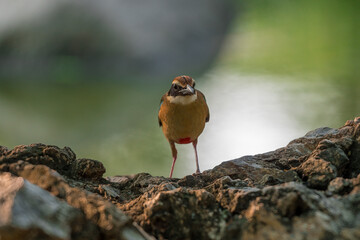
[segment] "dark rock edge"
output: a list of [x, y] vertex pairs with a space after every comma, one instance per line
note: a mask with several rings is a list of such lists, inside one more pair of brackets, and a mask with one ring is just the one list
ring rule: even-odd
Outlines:
[[56, 146], [40, 144], [22, 145], [10, 150], [0, 145], [0, 239], [191, 239], [360, 239], [360, 116], [352, 120], [348, 121], [340, 129], [322, 128], [311, 131], [303, 137], [291, 141], [287, 146], [268, 153], [244, 157], [224, 162], [212, 169], [197, 175], [190, 175], [180, 179], [171, 179], [163, 177], [155, 177], [145, 173], [127, 176], [103, 177], [105, 169], [101, 162], [89, 159], [77, 159], [75, 153], [68, 147], [60, 148]]

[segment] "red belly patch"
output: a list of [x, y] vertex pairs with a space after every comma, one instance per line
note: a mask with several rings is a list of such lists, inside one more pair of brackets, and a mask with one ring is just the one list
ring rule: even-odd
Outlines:
[[178, 140], [178, 143], [181, 144], [187, 144], [192, 142], [190, 137], [186, 137], [188, 138], [182, 138]]

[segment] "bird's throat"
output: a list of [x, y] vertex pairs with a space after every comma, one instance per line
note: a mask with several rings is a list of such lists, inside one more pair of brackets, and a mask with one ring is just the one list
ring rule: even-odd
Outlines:
[[197, 93], [196, 93], [192, 95], [180, 96], [167, 96], [168, 99], [170, 103], [176, 104], [180, 104], [185, 105], [189, 104], [193, 102], [197, 99]]

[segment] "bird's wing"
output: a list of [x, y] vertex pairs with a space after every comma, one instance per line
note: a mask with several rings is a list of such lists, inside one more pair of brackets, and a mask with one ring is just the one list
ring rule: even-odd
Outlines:
[[159, 117], [158, 118], [159, 127], [163, 126], [162, 125], [162, 123]]
[[162, 125], [162, 124], [159, 114], [160, 114], [161, 106], [162, 105], [164, 101], [164, 96], [166, 95], [162, 96], [162, 98], [161, 98], [159, 107], [158, 118], [159, 127], [163, 126]]
[[205, 95], [201, 92], [197, 90], [199, 94], [203, 99], [204, 100], [207, 111], [206, 122], [209, 122], [210, 118], [210, 115], [208, 105], [207, 106]]

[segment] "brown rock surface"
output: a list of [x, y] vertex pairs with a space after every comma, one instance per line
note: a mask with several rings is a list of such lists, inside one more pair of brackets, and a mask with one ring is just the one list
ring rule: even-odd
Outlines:
[[[303, 137], [291, 141], [286, 147], [267, 153], [244, 157], [222, 163], [216, 167], [201, 174], [186, 176], [181, 179], [170, 179], [162, 177], [154, 177], [146, 173], [126, 176], [102, 177], [105, 170], [101, 162], [88, 159], [77, 159], [71, 149], [39, 144], [16, 147], [12, 150], [0, 146], [0, 209], [3, 214], [0, 218], [0, 237], [5, 240], [14, 237], [31, 236], [35, 239], [154, 239], [244, 239], [360, 239], [360, 137], [360, 117], [338, 129], [320, 128], [308, 133]], [[28, 224], [34, 220], [38, 224]]]

